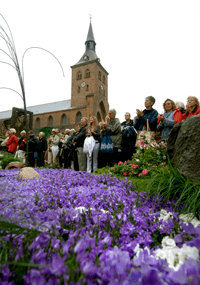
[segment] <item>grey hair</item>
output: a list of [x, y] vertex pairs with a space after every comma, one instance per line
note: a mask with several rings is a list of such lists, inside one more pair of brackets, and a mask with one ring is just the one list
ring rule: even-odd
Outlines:
[[14, 133], [16, 133], [16, 130], [14, 128], [10, 128], [12, 129], [8, 130]]
[[179, 109], [180, 107], [185, 109], [185, 106], [183, 102], [179, 101], [178, 101], [174, 104], [177, 105], [178, 105]]
[[149, 99], [153, 104], [154, 106], [155, 101], [156, 101], [154, 97], [152, 96], [147, 96], [146, 99]]
[[115, 109], [110, 109], [109, 111], [113, 113], [115, 116], [116, 114], [117, 113]]
[[26, 134], [26, 132], [27, 131], [23, 130], [19, 133], [22, 134]]
[[38, 133], [41, 134], [44, 136], [46, 134], [43, 132]]

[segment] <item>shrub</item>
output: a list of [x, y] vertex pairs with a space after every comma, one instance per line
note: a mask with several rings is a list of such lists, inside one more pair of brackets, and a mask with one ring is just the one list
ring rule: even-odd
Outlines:
[[4, 168], [11, 162], [16, 161], [23, 162], [23, 160], [18, 158], [14, 158], [14, 156], [15, 155], [6, 153], [2, 158], [1, 161], [1, 165], [2, 169], [6, 169]]

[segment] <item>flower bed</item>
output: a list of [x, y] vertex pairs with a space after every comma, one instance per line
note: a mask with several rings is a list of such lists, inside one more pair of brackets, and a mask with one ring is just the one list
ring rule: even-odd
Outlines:
[[[1, 269], [0, 284], [137, 284], [200, 284], [200, 265], [199, 260], [200, 238], [200, 228], [199, 221], [187, 216], [180, 216], [174, 211], [172, 202], [158, 203], [152, 198], [148, 198], [145, 192], [134, 191], [134, 187], [130, 182], [107, 176], [101, 175], [94, 176], [86, 173], [66, 170], [39, 169], [41, 179], [26, 181], [17, 178], [17, 170], [0, 170], [0, 193], [1, 197], [0, 210], [1, 215], [0, 228], [1, 232], [0, 245], [1, 249], [0, 256]], [[184, 224], [180, 218], [186, 222]]]
[[[157, 172], [159, 172], [161, 168], [165, 167], [169, 167], [167, 165], [166, 146], [164, 142], [159, 142], [155, 140], [150, 144], [146, 141], [142, 139], [139, 142], [139, 146], [137, 149], [136, 153], [133, 154], [133, 158], [131, 161], [127, 161], [123, 162], [121, 160], [119, 163], [108, 169], [108, 167], [105, 168], [105, 171], [112, 175], [125, 176], [133, 177], [134, 176], [143, 177], [150, 174]], [[100, 170], [97, 169], [96, 173], [104, 171], [104, 170], [100, 169]]]

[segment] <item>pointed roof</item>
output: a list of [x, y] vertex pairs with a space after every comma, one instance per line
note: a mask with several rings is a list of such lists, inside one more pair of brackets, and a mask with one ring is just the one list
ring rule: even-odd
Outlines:
[[84, 53], [80, 59], [74, 66], [88, 62], [96, 60], [100, 61], [95, 51], [95, 45], [96, 45], [93, 32], [91, 20], [90, 21], [89, 29], [88, 31], [87, 38], [85, 43], [86, 49]]
[[93, 31], [91, 22], [90, 20], [90, 24], [87, 37], [86, 42], [91, 41], [95, 42]]

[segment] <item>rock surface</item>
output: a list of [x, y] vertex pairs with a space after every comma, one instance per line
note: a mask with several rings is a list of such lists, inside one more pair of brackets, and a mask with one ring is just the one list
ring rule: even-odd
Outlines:
[[40, 176], [37, 171], [36, 171], [31, 167], [25, 167], [19, 171], [18, 176], [19, 177], [24, 178], [22, 179], [27, 179], [40, 178]]
[[168, 138], [167, 145], [167, 152], [169, 156], [172, 166], [177, 166], [179, 171], [181, 174], [194, 180], [200, 179], [200, 115], [194, 115], [196, 116], [189, 117], [185, 120], [175, 125], [171, 131]]
[[10, 162], [5, 168], [5, 169], [20, 168], [24, 168], [24, 164], [20, 162], [16, 161], [12, 162]]

